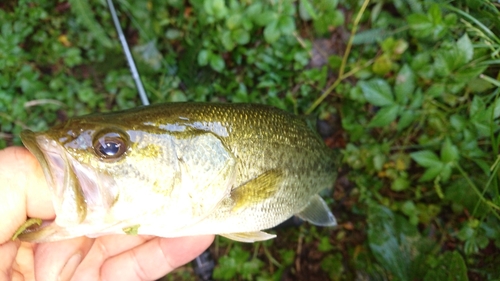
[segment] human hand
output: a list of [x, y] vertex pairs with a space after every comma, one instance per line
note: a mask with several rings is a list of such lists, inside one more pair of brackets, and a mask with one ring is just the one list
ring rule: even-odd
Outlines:
[[213, 241], [214, 235], [176, 238], [161, 238], [153, 236], [143, 236], [113, 235], [100, 237], [95, 239], [84, 237], [49, 243], [35, 244], [10, 240], [15, 231], [29, 217], [51, 220], [55, 218], [50, 192], [41, 169], [37, 161], [25, 148], [11, 147], [0, 151], [0, 280], [93, 280], [155, 280], [193, 259], [205, 250]]

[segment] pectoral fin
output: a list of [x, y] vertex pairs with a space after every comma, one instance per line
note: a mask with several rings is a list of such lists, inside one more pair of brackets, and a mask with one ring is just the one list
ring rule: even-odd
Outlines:
[[252, 243], [258, 241], [263, 241], [271, 239], [276, 237], [276, 235], [267, 233], [262, 231], [261, 231], [256, 232], [235, 233], [225, 234], [218, 234], [220, 235], [229, 239], [230, 239], [241, 242]]
[[76, 237], [82, 235], [74, 235], [71, 233], [60, 227], [53, 222], [51, 223], [37, 219], [30, 219], [22, 225], [16, 232], [12, 239], [13, 240], [18, 239], [25, 242], [35, 243], [39, 243], [55, 241]]
[[18, 237], [24, 233], [30, 232], [31, 229], [37, 228], [41, 226], [42, 222], [42, 220], [38, 218], [29, 218], [27, 221], [22, 224], [14, 234], [12, 238], [12, 240], [16, 240]]
[[238, 187], [231, 191], [231, 198], [235, 204], [232, 210], [237, 210], [256, 203], [260, 202], [273, 196], [277, 192], [278, 188], [283, 179], [283, 175], [281, 171], [277, 170], [269, 170], [255, 178]]
[[296, 215], [302, 219], [308, 221], [314, 225], [323, 226], [327, 226], [329, 227], [337, 225], [336, 219], [329, 209], [327, 205], [324, 201], [320, 196], [316, 194], [310, 200], [307, 206], [300, 212]]

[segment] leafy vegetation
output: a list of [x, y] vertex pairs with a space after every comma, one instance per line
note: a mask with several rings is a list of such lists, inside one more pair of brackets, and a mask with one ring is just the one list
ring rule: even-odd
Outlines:
[[[153, 103], [168, 101], [210, 101], [267, 103], [298, 114], [313, 113], [319, 116], [328, 145], [343, 150], [344, 162], [339, 180], [328, 200], [341, 225], [335, 229], [318, 229], [313, 226], [277, 230], [278, 239], [253, 245], [241, 244], [218, 238], [211, 251], [219, 259], [214, 274], [218, 280], [351, 280], [499, 280], [500, 216], [499, 160], [500, 74], [500, 16], [498, 3], [481, 0], [438, 1], [402, 0], [355, 1], [335, 0], [264, 1], [206, 0], [131, 1], [119, 0], [121, 20]], [[0, 4], [0, 147], [20, 145], [19, 134], [22, 129], [43, 130], [71, 116], [94, 112], [130, 108], [140, 104], [104, 1], [71, 0], [67, 2], [18, 0]], [[167, 279], [192, 279], [188, 272], [182, 270]]]

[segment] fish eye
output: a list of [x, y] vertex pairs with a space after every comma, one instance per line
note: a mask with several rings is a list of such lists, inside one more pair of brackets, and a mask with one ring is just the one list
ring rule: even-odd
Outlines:
[[123, 156], [127, 150], [127, 141], [123, 133], [113, 132], [104, 132], [99, 134], [98, 134], [94, 141], [93, 147], [95, 152], [97, 156], [104, 160], [116, 160]]

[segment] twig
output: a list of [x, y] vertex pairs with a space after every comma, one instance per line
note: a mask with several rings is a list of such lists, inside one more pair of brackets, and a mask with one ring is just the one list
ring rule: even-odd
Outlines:
[[65, 106], [65, 104], [57, 100], [51, 99], [37, 99], [39, 100], [35, 100], [29, 101], [24, 103], [24, 108], [27, 108], [40, 105], [48, 104], [52, 104], [60, 106]]

